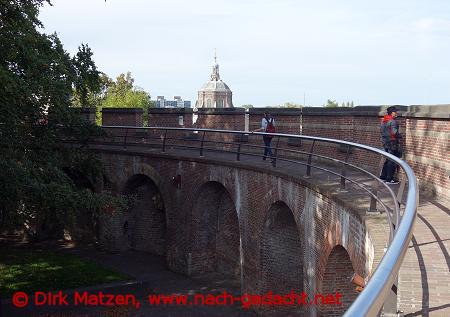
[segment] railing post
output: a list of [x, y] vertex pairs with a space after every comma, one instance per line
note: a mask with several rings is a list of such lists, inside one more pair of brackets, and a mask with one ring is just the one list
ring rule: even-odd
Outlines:
[[[377, 202], [375, 198], [371, 196], [370, 199], [370, 205], [368, 211], [369, 212], [377, 212]], [[378, 170], [380, 176], [383, 167], [385, 158], [382, 156], [379, 162]], [[373, 187], [373, 191], [374, 195], [378, 197], [378, 191], [380, 186], [378, 181], [377, 180], [375, 184]]]
[[308, 159], [307, 165], [306, 176], [309, 177], [311, 176], [311, 169], [312, 155], [314, 148], [316, 139], [315, 141], [314, 139], [311, 145], [309, 154]]
[[275, 152], [273, 157], [272, 158], [272, 166], [275, 167], [276, 167], [276, 163], [278, 151], [279, 142], [280, 140], [280, 136], [278, 136], [277, 142], [275, 148], [274, 152]]
[[126, 128], [126, 131], [124, 139], [124, 144], [123, 145], [126, 150], [127, 147], [127, 142], [128, 130], [130, 129]]
[[[369, 212], [377, 212], [377, 200], [372, 196], [370, 196], [370, 205], [368, 211]], [[378, 185], [376, 185], [372, 188], [374, 196], [379, 197], [378, 196]]]
[[237, 151], [237, 155], [236, 160], [239, 161], [240, 161], [241, 143], [242, 145], [244, 133], [241, 133], [240, 135], [238, 147]]
[[[341, 172], [341, 182], [340, 180], [341, 185], [341, 189], [345, 189], [346, 187], [346, 181], [345, 177], [346, 175], [347, 165], [345, 164], [344, 163]], [[347, 163], [349, 158], [350, 152], [350, 145], [347, 145], [347, 150], [345, 160], [344, 162]]]
[[383, 306], [383, 316], [390, 317], [397, 317], [398, 315], [397, 301], [398, 285], [398, 275], [393, 285], [392, 286], [390, 291]]
[[398, 189], [397, 196], [397, 200], [400, 207], [401, 202], [402, 202], [404, 190], [406, 185], [406, 180], [404, 176], [402, 174], [401, 176], [401, 180], [400, 185]]
[[201, 142], [200, 153], [200, 157], [203, 157], [203, 150], [204, 142], [206, 131], [203, 131], [202, 139]]
[[167, 129], [165, 129], [163, 140], [162, 148], [162, 152], [164, 153], [166, 148], [166, 141], [167, 133]]

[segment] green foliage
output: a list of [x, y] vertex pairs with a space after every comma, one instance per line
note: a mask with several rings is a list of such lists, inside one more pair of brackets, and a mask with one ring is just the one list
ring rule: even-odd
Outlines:
[[288, 102], [280, 106], [280, 108], [302, 108], [303, 106], [304, 105]]
[[87, 44], [86, 45], [82, 43], [78, 50], [77, 54], [72, 59], [76, 74], [76, 77], [74, 85], [74, 93], [73, 104], [77, 106], [86, 107], [93, 107], [97, 106], [102, 85], [100, 74], [92, 58], [93, 53]]
[[101, 108], [105, 107], [114, 108], [140, 108], [144, 109], [144, 123], [147, 122], [147, 110], [151, 107], [156, 107], [156, 104], [150, 100], [150, 95], [141, 88], [134, 86], [134, 80], [132, 77], [130, 71], [125, 74], [121, 74], [116, 78], [116, 82], [110, 79], [103, 79], [107, 84], [107, 88], [105, 91], [105, 96], [97, 110], [97, 123], [100, 124]]
[[270, 106], [265, 107], [268, 108], [302, 108], [303, 106], [303, 105], [295, 103], [289, 102], [287, 102], [282, 105]]
[[246, 109], [254, 108], [255, 107], [251, 104], [245, 104], [240, 106], [243, 108]]
[[64, 49], [56, 34], [46, 35], [37, 30], [43, 26], [38, 19], [39, 9], [46, 0], [13, 0], [3, 2], [0, 6], [0, 178], [0, 227], [16, 228], [21, 227], [24, 223], [36, 228], [41, 224], [55, 223], [69, 225], [77, 218], [81, 211], [88, 209], [98, 211], [108, 198], [86, 189], [77, 187], [74, 180], [69, 176], [71, 172], [77, 171], [95, 183], [101, 172], [100, 162], [83, 147], [76, 149], [61, 146], [60, 138], [75, 138], [85, 144], [90, 138], [101, 134], [101, 130], [80, 118], [71, 107], [72, 103], [72, 90], [74, 86], [82, 101], [98, 89], [95, 77], [96, 65], [88, 61], [92, 55], [87, 46], [81, 45], [80, 54], [72, 59]]
[[92, 262], [80, 259], [79, 257], [69, 254], [61, 254], [49, 251], [7, 248], [1, 246], [0, 251], [0, 291], [2, 295], [8, 297], [17, 291], [23, 291], [28, 293], [32, 293], [38, 291], [46, 291], [66, 289], [70, 289], [129, 279], [127, 276], [109, 269], [100, 266]]
[[323, 106], [329, 108], [334, 108], [339, 107], [338, 101], [337, 103], [336, 100], [334, 100], [328, 99], [326, 104]]
[[[328, 99], [326, 104], [322, 106], [325, 107], [330, 108], [334, 108], [339, 107], [339, 103], [335, 100]], [[354, 105], [353, 101], [349, 102], [342, 102], [341, 107], [354, 107]]]

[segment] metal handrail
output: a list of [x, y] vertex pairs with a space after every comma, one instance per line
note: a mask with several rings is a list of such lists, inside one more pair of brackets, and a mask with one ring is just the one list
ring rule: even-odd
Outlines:
[[[200, 142], [200, 155], [203, 156], [206, 133], [218, 133], [240, 135], [239, 142], [228, 142], [238, 145], [238, 151], [232, 153], [237, 153], [237, 161], [243, 155], [256, 155], [252, 153], [246, 153], [242, 152], [241, 146], [244, 135], [269, 135], [273, 137], [278, 137], [277, 144], [275, 148], [276, 159], [307, 165], [307, 176], [311, 176], [311, 167], [322, 170], [341, 177], [341, 186], [344, 179], [354, 183], [358, 183], [345, 176], [345, 168], [341, 174], [313, 165], [312, 156], [326, 158], [366, 173], [387, 188], [394, 203], [393, 215], [396, 223], [392, 222], [390, 211], [377, 195], [371, 192], [364, 185], [356, 184], [366, 191], [382, 205], [387, 215], [390, 229], [390, 244], [385, 254], [363, 290], [345, 313], [344, 316], [377, 316], [380, 312], [392, 287], [396, 281], [398, 273], [412, 237], [418, 202], [418, 188], [416, 178], [412, 169], [406, 162], [387, 152], [370, 146], [351, 142], [319, 137], [278, 133], [251, 132], [194, 128], [152, 127], [108, 126], [102, 126], [107, 129], [126, 129], [125, 142], [127, 138], [133, 138], [127, 134], [129, 129], [145, 130], [159, 130], [164, 131], [163, 144], [163, 152], [167, 147], [167, 131], [183, 131], [202, 132], [201, 140], [194, 140]], [[403, 215], [400, 215], [399, 203], [392, 189], [382, 182], [373, 174], [357, 166], [347, 162], [349, 147], [365, 150], [379, 155], [396, 163], [403, 169], [408, 181], [408, 191]], [[284, 159], [278, 157], [278, 144], [280, 138], [296, 138], [312, 142], [308, 156], [307, 163]], [[344, 145], [348, 147], [345, 161], [340, 160], [313, 153], [316, 142], [320, 142]], [[208, 152], [214, 150], [207, 148]]]

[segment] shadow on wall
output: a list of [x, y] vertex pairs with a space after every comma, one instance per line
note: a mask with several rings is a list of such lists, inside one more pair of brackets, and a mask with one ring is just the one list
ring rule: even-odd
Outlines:
[[[301, 294], [303, 290], [303, 248], [300, 239], [299, 231], [292, 212], [284, 202], [276, 202], [269, 209], [265, 223], [261, 246], [261, 285], [260, 294], [265, 294], [271, 291], [275, 294], [289, 294], [292, 290], [297, 294]], [[304, 312], [302, 306], [290, 306], [286, 305], [281, 307], [261, 307], [265, 309], [287, 310], [291, 314], [302, 316]]]
[[240, 277], [240, 234], [238, 217], [234, 203], [230, 195], [223, 185], [217, 182], [207, 182], [201, 186], [195, 200], [191, 215], [191, 233], [190, 242], [191, 254], [188, 266], [189, 274], [196, 275], [202, 274], [208, 272], [218, 272], [236, 279]]
[[354, 273], [354, 269], [349, 256], [345, 248], [341, 245], [337, 245], [332, 250], [328, 258], [323, 278], [320, 289], [320, 293], [322, 296], [326, 296], [330, 294], [334, 295], [338, 292], [343, 295], [341, 296], [342, 305], [330, 304], [324, 304], [318, 305], [321, 316], [342, 316], [343, 314], [348, 308], [358, 295], [358, 293], [355, 289], [355, 285], [351, 284], [351, 279]]
[[135, 200], [132, 207], [126, 213], [122, 229], [123, 235], [128, 241], [129, 248], [139, 251], [143, 251], [153, 253], [159, 255], [166, 255], [166, 215], [163, 200], [159, 190], [153, 181], [147, 175], [138, 174], [129, 178], [123, 190], [123, 194], [134, 196]]

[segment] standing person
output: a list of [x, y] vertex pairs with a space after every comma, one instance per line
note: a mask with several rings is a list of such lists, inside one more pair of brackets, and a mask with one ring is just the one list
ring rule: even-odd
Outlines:
[[[396, 120], [398, 110], [395, 106], [391, 106], [387, 108], [387, 114], [383, 117], [381, 125], [381, 134], [383, 145], [385, 151], [398, 157], [402, 157], [399, 141], [401, 137], [399, 130], [399, 126]], [[396, 164], [392, 161], [387, 158], [384, 164], [380, 178], [388, 184], [398, 184], [399, 182], [394, 176], [396, 169]]]
[[[274, 119], [269, 112], [264, 112], [264, 116], [262, 119], [261, 124], [261, 128], [254, 130], [254, 132], [262, 131], [268, 133], [275, 133], [275, 121]], [[264, 135], [263, 138], [264, 144], [265, 144], [263, 160], [267, 160], [266, 159], [269, 154], [272, 159], [272, 163], [273, 161], [273, 155], [271, 147], [272, 136], [268, 136]]]

